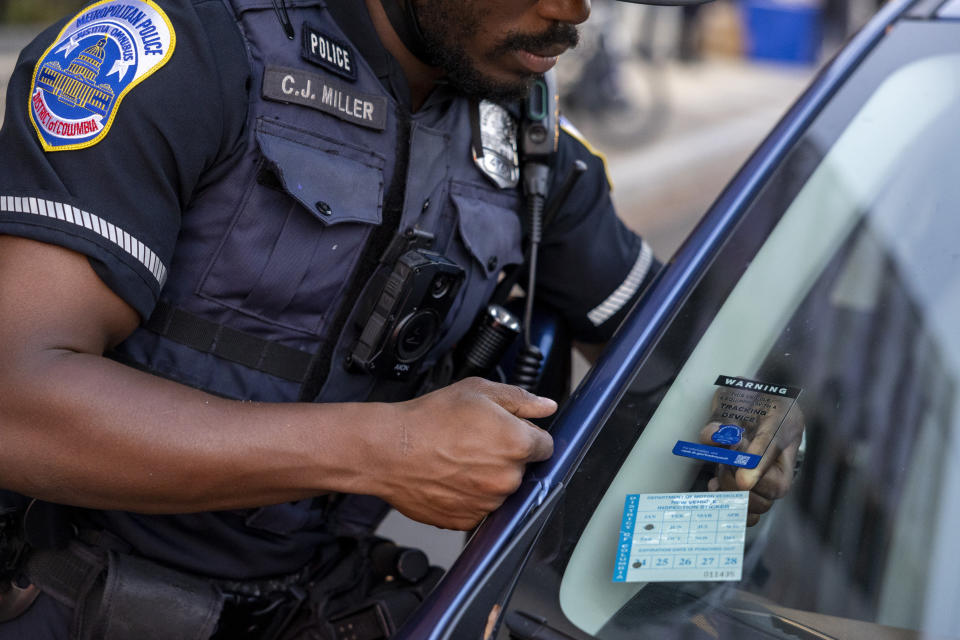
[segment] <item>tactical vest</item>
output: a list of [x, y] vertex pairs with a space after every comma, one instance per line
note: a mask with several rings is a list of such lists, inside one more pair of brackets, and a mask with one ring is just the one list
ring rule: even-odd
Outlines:
[[[157, 314], [116, 349], [116, 358], [150, 372], [228, 398], [274, 402], [307, 399], [320, 402], [363, 401], [376, 392], [378, 398], [403, 399], [410, 396], [413, 382], [386, 382], [343, 365], [359, 334], [358, 302], [369, 294], [356, 275], [371, 242], [413, 227], [434, 235], [433, 249], [464, 269], [466, 278], [441, 330], [441, 338], [420, 367], [426, 370], [464, 335], [491, 295], [502, 268], [522, 261], [519, 190], [498, 188], [477, 168], [471, 153], [471, 103], [467, 100], [439, 90], [420, 111], [412, 115], [395, 101], [361, 57], [352, 58], [356, 79], [333, 73], [302, 58], [302, 31], [305, 23], [334, 41], [349, 42], [320, 0], [286, 0], [298, 39], [284, 37], [271, 0], [228, 0], [247, 45], [252, 78], [245, 144], [221, 181], [197, 195], [182, 214], [182, 226]], [[245, 525], [288, 536], [318, 523], [309, 501], [262, 508], [243, 515]], [[338, 90], [340, 94], [329, 93], [324, 109], [315, 108], [318, 92]], [[211, 514], [179, 517], [184, 526]], [[392, 212], [397, 229], [382, 230]], [[122, 515], [145, 523], [159, 517]], [[172, 551], [147, 550], [148, 555], [169, 555]], [[276, 99], [280, 93], [289, 97], [289, 104]]]

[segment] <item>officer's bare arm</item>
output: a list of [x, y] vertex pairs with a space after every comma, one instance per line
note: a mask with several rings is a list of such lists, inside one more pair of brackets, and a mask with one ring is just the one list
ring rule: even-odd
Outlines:
[[551, 415], [556, 405], [513, 387], [472, 379], [412, 401], [395, 404], [266, 404], [226, 400], [126, 367], [101, 356], [104, 351], [130, 334], [140, 321], [136, 313], [100, 281], [84, 257], [63, 248], [0, 235], [0, 486], [46, 500], [95, 508], [170, 513], [249, 507], [298, 499], [333, 490], [378, 495], [414, 519], [450, 528], [469, 528], [519, 486], [525, 463], [550, 457], [553, 442], [547, 434], [524, 419]]

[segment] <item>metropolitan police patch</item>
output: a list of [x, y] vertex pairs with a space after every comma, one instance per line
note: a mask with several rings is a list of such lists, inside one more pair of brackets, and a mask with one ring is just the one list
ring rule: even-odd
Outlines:
[[140, 82], [160, 68], [171, 58], [175, 45], [175, 34], [169, 19], [152, 0], [104, 0], [88, 7], [67, 24], [56, 40], [41, 57], [34, 72], [30, 102], [30, 116], [44, 149], [50, 151], [82, 149], [98, 143], [108, 132], [122, 98]]

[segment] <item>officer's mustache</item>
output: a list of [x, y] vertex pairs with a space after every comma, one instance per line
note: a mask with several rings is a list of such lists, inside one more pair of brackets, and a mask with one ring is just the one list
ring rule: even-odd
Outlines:
[[515, 51], [521, 50], [535, 53], [549, 49], [558, 45], [564, 45], [569, 49], [576, 47], [579, 42], [579, 32], [574, 25], [567, 23], [555, 23], [542, 34], [535, 35], [525, 34], [510, 34], [492, 51], [492, 55], [496, 56]]

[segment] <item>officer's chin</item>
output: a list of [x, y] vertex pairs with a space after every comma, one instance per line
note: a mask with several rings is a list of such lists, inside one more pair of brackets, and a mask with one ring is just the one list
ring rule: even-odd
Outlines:
[[527, 73], [514, 75], [509, 79], [501, 79], [486, 75], [478, 75], [472, 78], [456, 77], [452, 76], [448, 77], [449, 84], [457, 91], [468, 98], [490, 101], [500, 103], [513, 103], [525, 99], [529, 91], [530, 86], [538, 74]]

